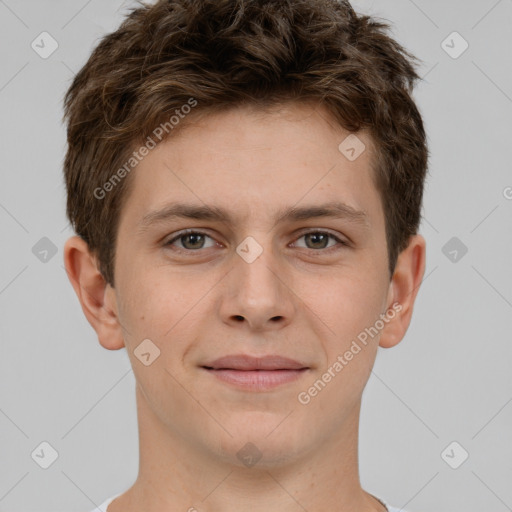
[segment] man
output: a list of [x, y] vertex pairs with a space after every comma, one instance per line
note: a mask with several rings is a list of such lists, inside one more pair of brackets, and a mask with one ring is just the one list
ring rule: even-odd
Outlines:
[[361, 488], [358, 472], [358, 427], [362, 394], [380, 346], [386, 348], [399, 344], [408, 327], [425, 266], [425, 239], [417, 234], [428, 155], [422, 120], [410, 94], [416, 76], [412, 56], [385, 34], [386, 25], [356, 14], [346, 0], [163, 0], [133, 10], [117, 31], [103, 38], [71, 85], [65, 100], [69, 144], [64, 167], [68, 196], [67, 212], [77, 234], [65, 243], [65, 265], [84, 312], [104, 348], [128, 350], [137, 384], [140, 462], [138, 478], [127, 492], [109, 498], [99, 509], [107, 512], [242, 511], [288, 512], [303, 511], [375, 512], [395, 509]]

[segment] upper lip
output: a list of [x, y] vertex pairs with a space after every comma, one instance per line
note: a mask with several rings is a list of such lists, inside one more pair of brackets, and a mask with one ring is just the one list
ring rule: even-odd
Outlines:
[[239, 370], [243, 371], [260, 370], [296, 370], [308, 368], [309, 367], [295, 360], [277, 355], [269, 355], [261, 357], [257, 357], [242, 354], [238, 355], [230, 355], [222, 357], [202, 366], [203, 367], [216, 370], [225, 369]]

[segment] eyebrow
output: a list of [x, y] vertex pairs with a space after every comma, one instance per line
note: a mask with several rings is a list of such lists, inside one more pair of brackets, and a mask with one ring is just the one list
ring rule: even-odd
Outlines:
[[[369, 228], [370, 224], [367, 213], [362, 210], [358, 210], [347, 204], [340, 202], [330, 202], [325, 204], [299, 207], [286, 207], [277, 211], [275, 215], [275, 223], [299, 221], [317, 218], [333, 218], [340, 219]], [[140, 223], [139, 231], [144, 231], [154, 224], [158, 224], [181, 218], [210, 221], [234, 224], [234, 220], [228, 211], [217, 206], [199, 205], [180, 203], [173, 203], [157, 210], [151, 211], [144, 216]]]

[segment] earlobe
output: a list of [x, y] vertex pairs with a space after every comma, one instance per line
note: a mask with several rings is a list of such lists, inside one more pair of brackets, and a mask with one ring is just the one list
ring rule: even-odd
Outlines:
[[117, 350], [125, 346], [120, 324], [117, 315], [117, 309], [115, 301], [115, 295], [97, 268], [96, 259], [91, 253], [87, 244], [83, 239], [77, 236], [73, 236], [66, 241], [64, 248], [64, 263], [67, 275], [77, 295], [86, 318], [97, 334], [101, 345], [110, 350]]
[[394, 273], [390, 282], [387, 300], [388, 312], [392, 309], [396, 312], [393, 317], [382, 331], [379, 346], [389, 348], [398, 344], [403, 338], [410, 324], [415, 300], [425, 271], [426, 249], [425, 239], [420, 235], [413, 235], [410, 240], [408, 246], [402, 251], [398, 257]]

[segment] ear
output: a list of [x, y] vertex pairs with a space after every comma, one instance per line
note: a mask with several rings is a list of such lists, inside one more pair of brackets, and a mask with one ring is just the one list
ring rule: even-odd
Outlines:
[[66, 241], [64, 248], [64, 264], [69, 279], [77, 295], [86, 318], [96, 332], [100, 343], [105, 348], [111, 350], [117, 350], [125, 346], [121, 326], [118, 319], [117, 306], [115, 291], [105, 280], [98, 269], [95, 256], [89, 250], [88, 244], [81, 238], [76, 235]]
[[426, 241], [421, 235], [413, 235], [410, 239], [408, 246], [399, 254], [395, 268], [389, 287], [387, 302], [388, 311], [395, 310], [395, 315], [385, 326], [381, 333], [379, 346], [389, 348], [398, 344], [404, 336], [410, 324], [415, 300], [425, 271], [426, 251]]

